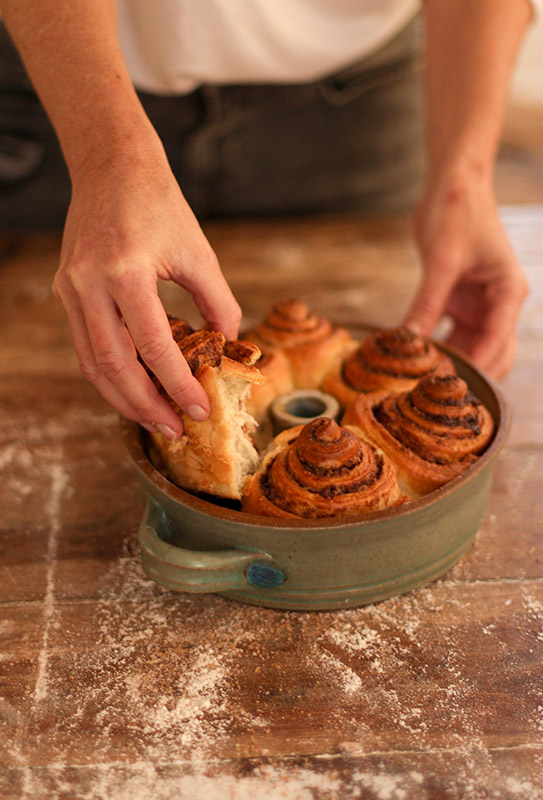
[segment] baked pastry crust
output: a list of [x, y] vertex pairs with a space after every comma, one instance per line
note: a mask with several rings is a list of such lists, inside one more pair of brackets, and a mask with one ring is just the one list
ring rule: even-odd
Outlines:
[[341, 362], [335, 364], [325, 377], [320, 388], [336, 397], [345, 408], [353, 402], [361, 392], [365, 393], [380, 390], [405, 391], [414, 387], [420, 378], [427, 374], [455, 374], [454, 366], [448, 357], [437, 349], [428, 339], [414, 333], [406, 327], [399, 327], [376, 331], [354, 347], [350, 348]]
[[[253, 334], [253, 341], [227, 342], [222, 333], [205, 330], [193, 330], [186, 321], [170, 317], [171, 333], [211, 401], [211, 414], [207, 421], [196, 422], [169, 401], [183, 420], [184, 435], [173, 443], [158, 433], [150, 434], [154, 461], [174, 483], [188, 490], [243, 501], [243, 511], [279, 517], [325, 517], [368, 513], [424, 495], [448, 482], [473, 464], [489, 443], [495, 427], [490, 413], [454, 373], [451, 361], [430, 342], [404, 328], [377, 331], [359, 344], [344, 329], [333, 329], [329, 322], [309, 313], [304, 303], [293, 300], [277, 304]], [[324, 389], [348, 407], [340, 426], [323, 418], [279, 434], [261, 457], [257, 448], [264, 449], [273, 435], [267, 409], [276, 397], [298, 386]], [[318, 377], [327, 364], [328, 372], [324, 381]], [[375, 386], [396, 387], [372, 391]]]
[[283, 431], [273, 441], [258, 472], [248, 477], [243, 490], [242, 509], [249, 513], [286, 518], [313, 518], [362, 515], [400, 504], [408, 499], [399, 489], [394, 468], [385, 455], [351, 431], [328, 418], [319, 418], [304, 425]]
[[173, 482], [186, 489], [226, 498], [239, 499], [246, 475], [257, 468], [259, 456], [251, 437], [257, 423], [245, 410], [245, 398], [251, 386], [263, 383], [265, 378], [254, 365], [261, 353], [254, 344], [241, 341], [227, 342], [222, 333], [203, 330], [187, 332], [186, 324], [179, 320], [171, 321], [172, 330], [183, 353], [195, 377], [200, 381], [210, 400], [211, 412], [207, 420], [198, 423], [174, 405], [183, 422], [184, 434], [172, 442], [157, 432], [150, 434], [155, 452], [164, 470]]
[[400, 393], [381, 391], [360, 395], [345, 413], [342, 423], [354, 430], [383, 450], [394, 464], [402, 489], [412, 497], [419, 497], [445, 484], [466, 470], [488, 446], [494, 431], [494, 423], [490, 414], [483, 404], [469, 391], [465, 382], [455, 375], [429, 375], [422, 378], [411, 391]]
[[299, 300], [290, 299], [277, 303], [260, 324], [246, 335], [249, 340], [255, 342], [264, 354], [270, 354], [279, 350], [283, 352], [290, 364], [294, 388], [318, 388], [325, 374], [331, 369], [333, 364], [341, 359], [352, 338], [346, 329], [333, 327], [329, 321], [310, 312], [306, 304]]
[[250, 390], [246, 405], [248, 413], [255, 418], [259, 425], [267, 420], [269, 406], [277, 396], [291, 392], [294, 387], [290, 363], [281, 349], [271, 353], [262, 355], [255, 365], [266, 379], [264, 383], [253, 385]]

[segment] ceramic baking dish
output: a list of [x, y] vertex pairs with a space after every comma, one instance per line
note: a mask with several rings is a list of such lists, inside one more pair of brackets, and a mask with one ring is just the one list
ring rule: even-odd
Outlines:
[[147, 454], [144, 429], [126, 419], [121, 422], [122, 436], [136, 470], [146, 505], [138, 532], [143, 566], [147, 575], [158, 583], [178, 592], [216, 592], [243, 602], [282, 609], [317, 610], [346, 608], [370, 603], [398, 594], [436, 579], [458, 561], [472, 543], [485, 513], [495, 461], [508, 433], [510, 412], [497, 386], [454, 350], [439, 346], [452, 358], [458, 373], [489, 410], [496, 424], [495, 436], [486, 452], [462, 475], [436, 491], [399, 509], [392, 509], [355, 520], [282, 520], [245, 514], [192, 495], [172, 484], [154, 468]]

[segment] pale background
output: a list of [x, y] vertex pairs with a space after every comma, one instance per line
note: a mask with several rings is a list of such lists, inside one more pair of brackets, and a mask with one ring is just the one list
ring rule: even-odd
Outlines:
[[531, 27], [525, 39], [511, 87], [511, 99], [514, 104], [525, 106], [534, 105], [543, 105], [543, 14], [538, 22]]

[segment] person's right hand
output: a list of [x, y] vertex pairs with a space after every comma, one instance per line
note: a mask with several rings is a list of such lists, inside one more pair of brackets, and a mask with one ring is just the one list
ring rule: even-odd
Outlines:
[[165, 398], [160, 395], [138, 359], [137, 353], [157, 377], [173, 401], [194, 419], [203, 420], [209, 415], [209, 402], [202, 386], [193, 376], [172, 336], [167, 316], [157, 293], [157, 278], [172, 280], [191, 293], [202, 316], [212, 330], [221, 330], [227, 338], [236, 338], [241, 318], [241, 311], [224, 278], [215, 255], [184, 198], [164, 156], [155, 156], [151, 159], [121, 159], [73, 178], [72, 199], [65, 228], [60, 265], [54, 281], [54, 292], [63, 304], [70, 323], [76, 352], [83, 373], [121, 414], [151, 430], [158, 430], [171, 439], [182, 434], [182, 422]]

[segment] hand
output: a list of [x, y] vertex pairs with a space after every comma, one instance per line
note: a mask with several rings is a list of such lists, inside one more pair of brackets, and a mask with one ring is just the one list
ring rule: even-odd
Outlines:
[[120, 413], [152, 430], [159, 430], [170, 439], [182, 434], [182, 423], [165, 398], [161, 397], [137, 357], [138, 353], [177, 405], [195, 419], [205, 419], [209, 414], [209, 401], [201, 385], [193, 376], [172, 336], [166, 314], [157, 293], [157, 278], [174, 281], [191, 293], [203, 317], [212, 329], [223, 331], [227, 338], [236, 338], [242, 314], [220, 270], [217, 259], [184, 198], [163, 155], [154, 158], [121, 160], [73, 178], [73, 194], [65, 228], [60, 265], [54, 283], [54, 291], [63, 304], [70, 322], [75, 348], [83, 373]]
[[415, 214], [415, 237], [422, 259], [424, 275], [415, 298], [404, 321], [408, 327], [429, 337], [442, 315], [450, 315], [455, 325], [448, 340], [450, 344], [462, 350], [492, 377], [501, 378], [512, 366], [516, 345], [516, 325], [519, 312], [528, 290], [527, 283], [499, 219], [491, 186], [481, 179], [460, 180], [456, 177], [431, 181]]

